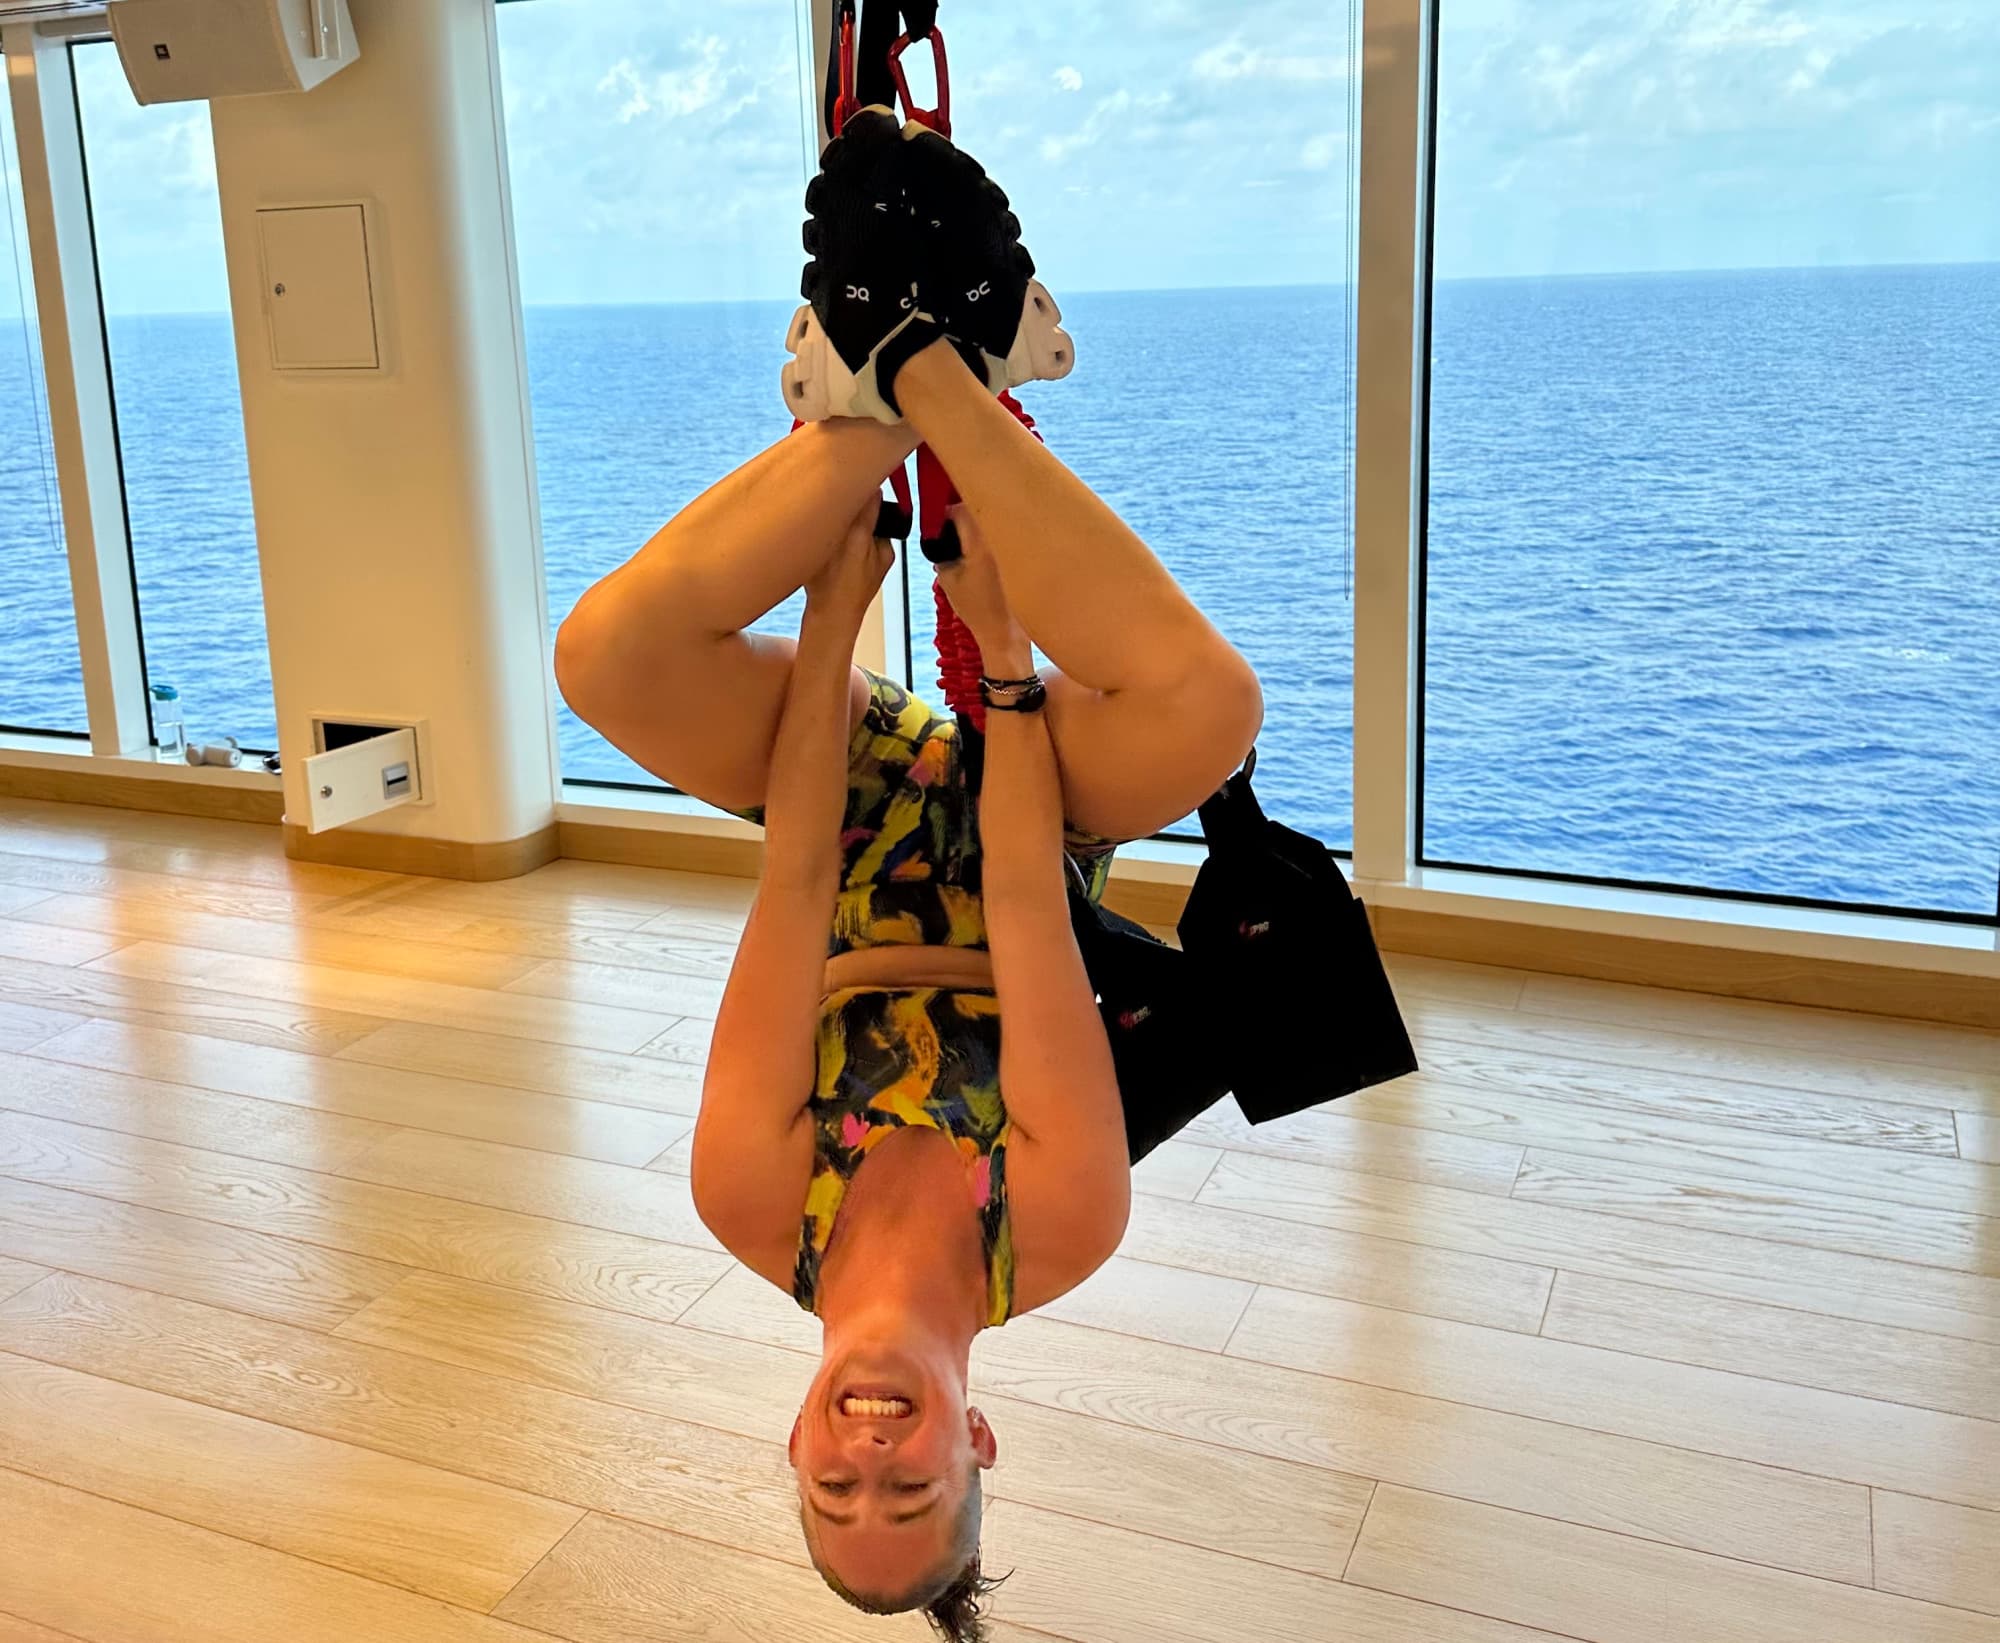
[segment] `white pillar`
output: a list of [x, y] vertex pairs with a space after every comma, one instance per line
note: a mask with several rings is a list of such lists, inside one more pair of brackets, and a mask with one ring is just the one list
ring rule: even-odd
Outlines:
[[82, 147], [67, 41], [40, 37], [31, 21], [5, 26], [5, 65], [14, 120], [38, 312], [51, 434], [57, 468], [92, 748], [98, 755], [141, 754], [151, 745], [145, 681]]
[[[556, 795], [542, 565], [492, 0], [351, 0], [360, 60], [311, 92], [217, 100], [212, 119], [289, 820], [305, 816], [303, 774], [315, 716], [428, 722], [428, 762], [421, 775], [428, 802], [363, 822], [357, 830], [439, 841], [438, 849], [405, 848], [400, 857], [453, 871], [454, 848], [486, 845], [482, 860], [516, 871], [554, 853]], [[261, 207], [363, 202], [382, 368], [375, 371], [279, 372], [269, 356], [256, 214]], [[392, 857], [336, 833], [315, 840], [315, 854], [347, 847], [357, 861]]]
[[1392, 883], [1406, 880], [1414, 845], [1417, 620], [1422, 429], [1419, 424], [1426, 271], [1424, 192], [1427, 170], [1429, 49], [1426, 33], [1427, 0], [1365, 0], [1359, 186], [1355, 485], [1354, 862], [1357, 879]]

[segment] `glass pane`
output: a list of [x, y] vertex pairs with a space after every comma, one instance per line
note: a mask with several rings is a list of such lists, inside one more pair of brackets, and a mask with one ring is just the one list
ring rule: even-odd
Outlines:
[[[687, 501], [790, 428], [778, 387], [786, 324], [798, 301], [800, 204], [807, 147], [794, 0], [748, 0], [703, 12], [697, 29], [686, 12], [647, 0], [528, 0], [498, 9], [513, 207], [520, 268], [552, 631], [587, 587], [629, 557]], [[562, 773], [566, 778], [659, 784], [558, 704]], [[796, 634], [802, 597], [757, 624], [758, 631]]]
[[6, 616], [0, 635], [0, 725], [75, 733], [87, 732], [87, 715], [56, 474], [42, 374], [42, 360], [14, 134], [8, 109], [0, 106], [0, 271], [0, 609]]
[[2000, 394], [1991, 341], [2000, 307], [2000, 124], [1992, 120], [1992, 16], [1978, 0], [1776, 8], [1458, 0], [1442, 9], [1437, 165], [1423, 849], [1426, 859], [1977, 915], [1993, 913], [2000, 856]]
[[[1257, 667], [1268, 699], [1257, 786], [1272, 814], [1345, 850], [1352, 841], [1351, 387], [1352, 75], [1349, 6], [1246, 1], [1229, 7], [1176, 4], [1137, 14], [1105, 8], [946, 8], [955, 136], [1009, 191], [1034, 257], [1078, 344], [1073, 376], [1020, 391], [1053, 449], [1132, 523], [1216, 624]], [[926, 686], [935, 676], [931, 575], [919, 555], [910, 574], [915, 677]]]
[[111, 43], [75, 47], [72, 53], [83, 130], [143, 640], [149, 679], [179, 688], [192, 742], [231, 736], [256, 750], [276, 749], [275, 712], [209, 121], [206, 104], [136, 104]]

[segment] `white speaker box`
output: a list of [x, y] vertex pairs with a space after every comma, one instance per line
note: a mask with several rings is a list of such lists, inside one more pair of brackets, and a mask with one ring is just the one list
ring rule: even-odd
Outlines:
[[113, 0], [107, 10], [113, 38], [137, 102], [148, 104], [311, 89], [359, 56], [346, 0]]

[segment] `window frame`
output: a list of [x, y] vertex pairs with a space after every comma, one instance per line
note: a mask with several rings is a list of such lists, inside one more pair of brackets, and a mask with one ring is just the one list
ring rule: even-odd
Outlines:
[[[108, 37], [101, 18], [23, 18], [0, 20], [0, 54], [10, 95], [4, 117], [13, 121], [41, 340], [44, 387], [59, 490], [92, 753], [101, 756], [148, 756], [156, 746], [145, 667], [91, 209], [84, 169], [81, 122], [70, 52], [71, 42]], [[76, 740], [76, 732], [28, 732]]]
[[[1845, 915], [1873, 915], [1928, 924], [2000, 928], [2000, 862], [1996, 862], [1995, 906], [1991, 913], [1962, 912], [1685, 884], [1667, 881], [1563, 871], [1554, 867], [1513, 867], [1460, 861], [1428, 853], [1424, 837], [1429, 607], [1429, 517], [1435, 243], [1438, 91], [1441, 55], [1438, 45], [1442, 0], [1389, 0], [1390, 5], [1420, 3], [1425, 11], [1423, 146], [1419, 288], [1413, 306], [1418, 319], [1415, 357], [1420, 386], [1413, 430], [1415, 632], [1413, 636], [1408, 868], [1477, 875], [1727, 903], [1799, 909]], [[1371, 12], [1384, 0], [1367, 0]], [[1356, 800], [1360, 807], [1360, 781], [1357, 773]], [[1357, 662], [1357, 703], [1361, 693]]]

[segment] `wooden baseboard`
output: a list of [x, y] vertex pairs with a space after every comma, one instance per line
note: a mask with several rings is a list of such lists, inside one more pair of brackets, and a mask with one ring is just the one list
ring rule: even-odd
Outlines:
[[1940, 970], [1914, 970], [1841, 959], [1756, 952], [1622, 934], [1579, 931], [1437, 911], [1370, 906], [1371, 923], [1383, 951], [1702, 993], [1988, 1028], [2000, 1028], [2000, 980]]
[[518, 877], [559, 858], [558, 827], [553, 824], [517, 839], [489, 843], [475, 843], [353, 831], [346, 828], [316, 835], [289, 821], [283, 826], [286, 856], [294, 860], [422, 876], [484, 882]]
[[564, 821], [559, 824], [560, 853], [563, 858], [615, 864], [640, 866], [754, 879], [761, 874], [763, 850], [762, 839], [680, 831], [666, 831], [586, 822]]
[[170, 780], [87, 768], [73, 770], [45, 765], [0, 764], [0, 796], [88, 805], [176, 815], [266, 823], [279, 822], [284, 810], [282, 787], [276, 775], [252, 785], [239, 781]]

